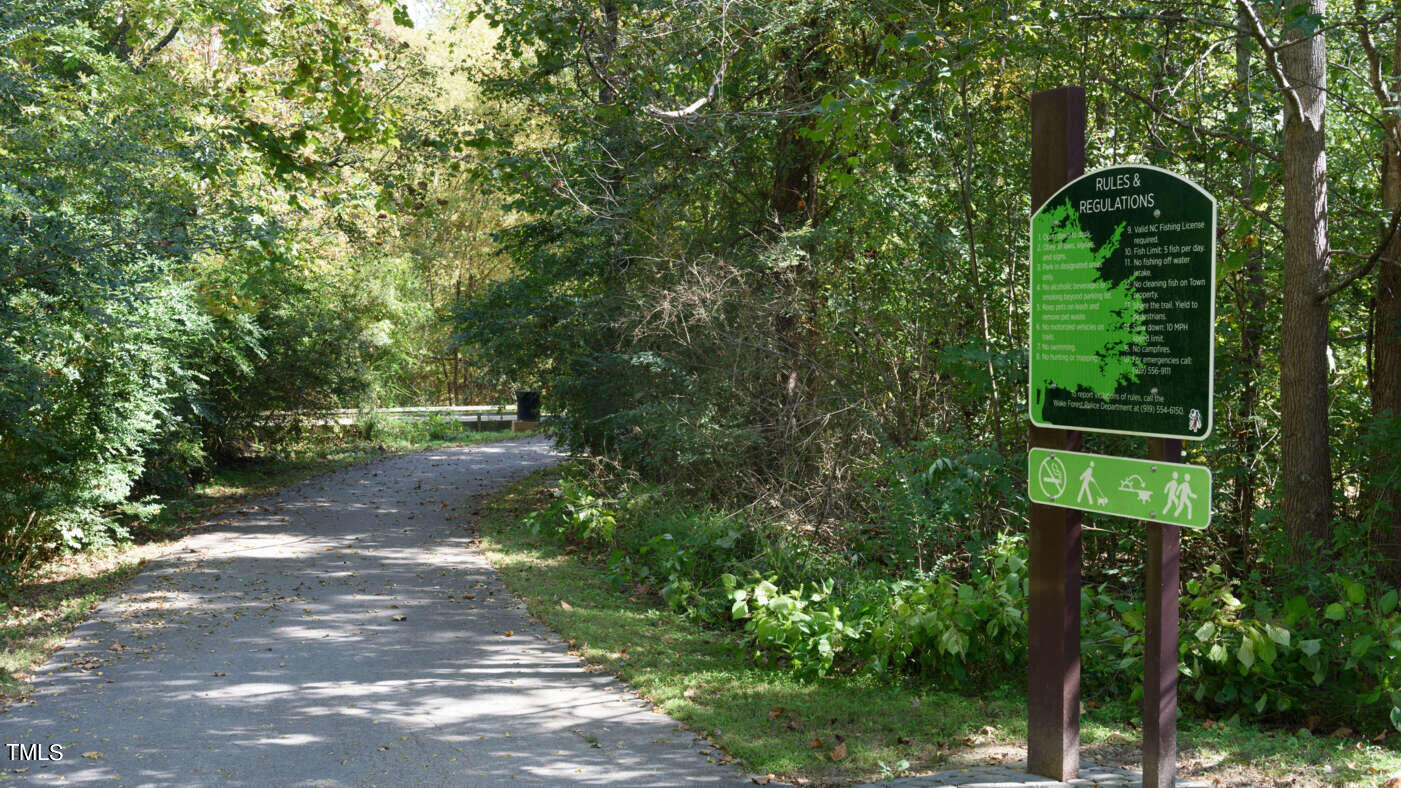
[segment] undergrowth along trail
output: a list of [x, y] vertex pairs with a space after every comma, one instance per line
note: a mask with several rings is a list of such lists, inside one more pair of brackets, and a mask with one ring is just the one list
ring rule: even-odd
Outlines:
[[[717, 757], [735, 757], [754, 773], [834, 783], [937, 770], [962, 763], [1023, 757], [1026, 731], [1023, 673], [1015, 659], [1003, 674], [972, 682], [945, 675], [843, 670], [818, 674], [792, 669], [795, 662], [765, 657], [757, 634], [732, 616], [707, 616], [664, 592], [664, 578], [620, 563], [617, 551], [587, 537], [586, 529], [545, 525], [566, 507], [561, 497], [573, 484], [553, 470], [517, 483], [484, 505], [479, 526], [480, 545], [514, 592], [523, 597], [533, 613], [570, 640], [579, 656], [620, 676], [666, 712], [710, 737]], [[1225, 784], [1252, 785], [1293, 777], [1303, 784], [1371, 784], [1401, 770], [1401, 758], [1392, 747], [1366, 742], [1347, 734], [1337, 736], [1196, 715], [1183, 719], [1180, 777], [1221, 778]], [[1109, 693], [1105, 701], [1088, 700], [1082, 734], [1086, 758], [1135, 767], [1139, 757], [1138, 707], [1121, 694]], [[628, 514], [601, 498], [585, 503], [582, 497], [573, 502], [595, 520], [605, 510], [614, 517], [610, 538], [625, 545], [639, 517], [682, 522], [656, 497], [641, 513]], [[657, 555], [656, 549], [629, 555]], [[726, 599], [722, 585], [713, 592]]]

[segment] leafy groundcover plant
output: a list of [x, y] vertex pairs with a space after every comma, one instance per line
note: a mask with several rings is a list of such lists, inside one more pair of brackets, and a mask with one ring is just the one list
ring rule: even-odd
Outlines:
[[[1021, 535], [1001, 534], [964, 572], [937, 569], [906, 580], [862, 574], [786, 583], [772, 567], [792, 564], [771, 555], [777, 547], [742, 520], [667, 502], [658, 487], [632, 483], [607, 496], [580, 475], [563, 479], [550, 506], [529, 518], [531, 529], [611, 555], [607, 566], [616, 583], [655, 588], [670, 606], [713, 625], [742, 629], [757, 660], [785, 667], [797, 676], [816, 680], [833, 672], [946, 678], [974, 687], [1004, 684], [1023, 675], [1028, 585], [1026, 547]], [[1239, 583], [1214, 565], [1184, 585], [1179, 642], [1183, 697], [1209, 714], [1313, 726], [1321, 720], [1345, 720], [1367, 731], [1388, 723], [1401, 731], [1401, 616], [1396, 588], [1371, 593], [1358, 581], [1336, 574], [1328, 576], [1334, 599], [1319, 605], [1298, 594], [1280, 604], [1239, 598]], [[1084, 683], [1104, 699], [1141, 697], [1144, 607], [1101, 586], [1086, 586], [1081, 594]]]

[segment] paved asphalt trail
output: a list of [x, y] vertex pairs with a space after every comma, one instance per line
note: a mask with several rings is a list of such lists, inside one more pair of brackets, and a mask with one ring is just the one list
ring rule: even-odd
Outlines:
[[64, 746], [61, 762], [20, 762], [0, 750], [0, 784], [48, 784], [89, 782], [149, 785], [486, 785], [513, 784], [740, 785], [748, 781], [699, 755], [693, 737], [606, 675], [586, 671], [545, 627], [533, 622], [472, 546], [468, 530], [473, 497], [558, 460], [549, 443], [538, 438], [421, 453], [348, 468], [301, 484], [241, 509], [152, 563], [119, 595], [102, 604], [36, 676], [33, 701], [0, 714], [0, 741]]

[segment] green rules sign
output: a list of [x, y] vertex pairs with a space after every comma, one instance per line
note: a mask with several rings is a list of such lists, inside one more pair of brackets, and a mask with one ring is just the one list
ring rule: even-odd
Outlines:
[[1037, 426], [1201, 440], [1212, 430], [1216, 200], [1190, 180], [1158, 168], [1134, 165], [1110, 167], [1086, 174], [1063, 187], [1031, 217], [1030, 419]]
[[1209, 526], [1212, 476], [1209, 469], [1200, 466], [1075, 452], [1033, 448], [1028, 455], [1031, 502], [1200, 529]]

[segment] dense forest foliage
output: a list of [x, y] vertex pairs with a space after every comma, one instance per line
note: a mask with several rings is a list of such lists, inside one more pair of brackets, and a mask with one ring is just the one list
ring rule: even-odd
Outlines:
[[[611, 567], [717, 626], [744, 626], [762, 654], [808, 676], [853, 669], [1015, 682], [1025, 641], [1025, 487], [1030, 94], [1071, 83], [1088, 91], [1088, 167], [1145, 162], [1186, 174], [1219, 199], [1215, 432], [1186, 455], [1216, 472], [1212, 527], [1186, 538], [1182, 661], [1188, 695], [1238, 714], [1401, 717], [1401, 385], [1401, 11], [1371, 1], [1083, 3], [796, 0], [481, 0], [413, 7], [432, 22], [415, 29], [407, 9], [391, 1], [37, 0], [0, 8], [0, 581], [42, 555], [119, 538], [121, 514], [326, 407], [501, 401], [513, 387], [543, 387], [561, 442], [584, 456], [536, 525], [607, 549]], [[1135, 524], [1090, 518], [1085, 543], [1086, 688], [1110, 696], [1134, 685], [1141, 661], [1143, 532]], [[1090, 434], [1087, 450], [1142, 457], [1142, 439]]]
[[[1397, 97], [1401, 92], [1401, 19], [1392, 5], [1365, 2], [1237, 3], [839, 2], [502, 2], [485, 2], [480, 12], [500, 30], [498, 70], [483, 77], [487, 96], [548, 119], [549, 140], [500, 159], [525, 219], [500, 235], [517, 273], [461, 312], [462, 331], [505, 371], [537, 370], [552, 402], [568, 413], [558, 429], [567, 446], [607, 459], [608, 473], [566, 484], [552, 521], [562, 532], [611, 544], [700, 614], [746, 620], [760, 646], [805, 671], [870, 663], [942, 671], [985, 670], [1023, 648], [1013, 543], [1026, 530], [1025, 486], [1030, 94], [1073, 83], [1088, 91], [1088, 168], [1138, 161], [1173, 169], [1201, 184], [1219, 199], [1215, 433], [1186, 454], [1216, 472], [1211, 529], [1187, 537], [1183, 667], [1197, 698], [1264, 715], [1399, 707], [1394, 583], [1401, 571], [1401, 362], [1401, 173]], [[1144, 553], [1140, 527], [1093, 517], [1085, 540], [1088, 687], [1133, 686]], [[1086, 450], [1144, 457], [1143, 439], [1089, 434]], [[659, 524], [656, 500], [684, 500], [695, 514]]]
[[22, 564], [57, 549], [109, 541], [122, 509], [186, 484], [210, 463], [296, 426], [299, 416], [330, 407], [492, 401], [507, 389], [463, 358], [446, 319], [455, 305], [497, 274], [502, 263], [487, 250], [489, 230], [507, 215], [485, 196], [478, 168], [465, 166], [481, 146], [476, 94], [444, 62], [468, 62], [472, 53], [414, 32], [404, 7], [376, 2], [127, 2], [41, 0], [0, 7], [0, 448], [0, 582]]

